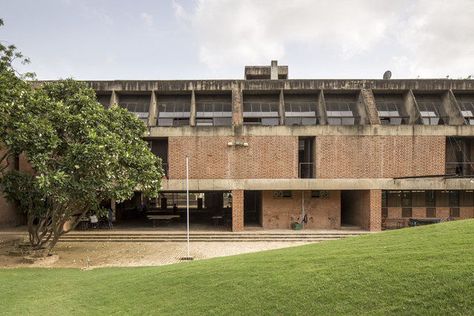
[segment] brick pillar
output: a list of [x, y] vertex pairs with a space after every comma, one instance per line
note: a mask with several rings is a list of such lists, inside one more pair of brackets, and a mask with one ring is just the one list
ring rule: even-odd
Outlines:
[[244, 229], [244, 191], [242, 190], [233, 190], [232, 193], [232, 231], [234, 232], [243, 231]]
[[369, 230], [372, 231], [381, 231], [382, 214], [381, 209], [382, 205], [381, 201], [382, 195], [382, 191], [380, 190], [370, 190], [369, 193]]

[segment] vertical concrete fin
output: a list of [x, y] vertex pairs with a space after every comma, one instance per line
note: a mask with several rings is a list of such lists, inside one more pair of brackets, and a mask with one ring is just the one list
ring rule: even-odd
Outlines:
[[157, 125], [157, 120], [158, 110], [157, 103], [156, 92], [154, 89], [151, 93], [151, 97], [149, 110], [148, 125], [152, 127]]
[[243, 97], [241, 88], [236, 84], [234, 84], [232, 88], [232, 123], [234, 127], [241, 127], [243, 124]]
[[195, 91], [196, 90], [192, 89], [191, 94], [191, 99], [190, 116], [190, 126], [196, 126], [196, 102]]
[[114, 90], [112, 90], [112, 92], [110, 102], [109, 108], [113, 107], [114, 106], [118, 106], [119, 102], [119, 97], [118, 93]]
[[285, 106], [284, 97], [284, 93], [283, 89], [280, 90], [279, 99], [279, 124], [281, 125], [285, 125]]
[[380, 125], [381, 123], [376, 106], [375, 98], [373, 93], [371, 89], [361, 89], [359, 96], [359, 106], [361, 110], [360, 112], [366, 112], [366, 116], [364, 120], [362, 117], [362, 113], [359, 113], [361, 117], [361, 124], [365, 124], [368, 123], [372, 125]]
[[465, 122], [459, 105], [452, 90], [448, 90], [442, 97], [442, 105], [444, 109], [445, 114], [449, 117], [449, 125], [464, 125]]
[[277, 60], [272, 60], [271, 63], [271, 69], [270, 79], [273, 80], [277, 80], [278, 78], [278, 64]]
[[410, 89], [404, 96], [404, 105], [407, 115], [408, 113], [409, 119], [408, 124], [412, 125], [422, 123], [421, 119], [421, 115], [415, 98], [412, 90]]
[[326, 104], [323, 90], [321, 89], [319, 93], [318, 99], [317, 108], [318, 121], [319, 125], [327, 125], [327, 117]]

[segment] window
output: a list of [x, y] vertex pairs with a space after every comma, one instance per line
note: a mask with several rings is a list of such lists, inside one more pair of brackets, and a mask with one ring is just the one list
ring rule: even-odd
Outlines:
[[356, 103], [356, 95], [333, 95], [329, 94], [325, 96], [326, 104], [326, 108], [328, 123], [330, 125], [355, 125], [357, 116]]
[[401, 112], [402, 107], [403, 108], [403, 95], [374, 95], [377, 109], [381, 124], [386, 125], [399, 125], [405, 122], [402, 122], [408, 118], [406, 117], [402, 117]]
[[191, 99], [191, 95], [165, 95], [157, 97], [158, 101], [158, 126], [184, 126], [189, 125]]
[[149, 113], [149, 109], [151, 97], [148, 95], [119, 95], [119, 106], [126, 109], [134, 114], [146, 124], [147, 124]]
[[401, 206], [404, 207], [412, 207], [412, 192], [410, 191], [402, 191], [401, 198]]
[[265, 125], [270, 126], [279, 125], [279, 94], [244, 94], [243, 111], [243, 121], [244, 125]]
[[[435, 207], [436, 205], [436, 198], [435, 191], [431, 190], [429, 190], [425, 192], [425, 201], [426, 207]], [[436, 216], [432, 216], [430, 217], [434, 217]]]
[[98, 94], [97, 97], [97, 101], [105, 107], [103, 108], [109, 108], [111, 99], [111, 95], [109, 94]]
[[449, 191], [449, 206], [452, 207], [458, 207], [459, 205], [459, 191]]
[[387, 195], [388, 201], [388, 207], [401, 207], [401, 191], [388, 191]]
[[316, 125], [317, 121], [317, 114], [316, 114], [318, 95], [307, 95], [303, 94], [299, 95], [289, 94], [285, 96], [285, 125], [291, 126], [296, 125]]
[[464, 118], [467, 125], [474, 125], [474, 95], [456, 95], [456, 98], [460, 107], [461, 111], [462, 114]]
[[416, 95], [416, 101], [418, 105], [420, 112], [421, 117], [424, 125], [438, 125], [447, 123], [447, 117], [442, 116], [440, 111], [442, 107], [441, 100], [440, 96], [434, 95]]
[[232, 99], [230, 94], [228, 95], [196, 95], [196, 126], [232, 126]]

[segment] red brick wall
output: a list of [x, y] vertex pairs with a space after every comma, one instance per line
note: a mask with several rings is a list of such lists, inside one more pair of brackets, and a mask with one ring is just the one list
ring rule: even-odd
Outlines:
[[[273, 198], [273, 191], [262, 191], [262, 212], [263, 217], [262, 224], [264, 229], [289, 229], [292, 222], [296, 221], [301, 222], [302, 208], [302, 191], [292, 191], [292, 198]], [[326, 198], [311, 198], [311, 191], [304, 191], [304, 201], [305, 213], [308, 217], [308, 222], [304, 228], [317, 229], [335, 229], [340, 228], [340, 191], [328, 191], [330, 195]]]
[[[225, 137], [169, 137], [169, 179], [185, 179], [185, 157], [189, 154], [190, 172], [190, 178], [195, 179], [251, 179], [266, 178], [270, 179], [279, 178], [297, 178], [298, 174], [297, 164], [298, 160], [298, 138], [290, 136], [273, 136]], [[234, 146], [227, 146], [228, 142], [236, 141], [248, 143], [248, 147]]]
[[244, 229], [244, 191], [242, 190], [233, 190], [232, 193], [232, 231], [236, 232], [241, 231]]
[[403, 176], [411, 176], [441, 174], [445, 174], [445, 136], [440, 136], [317, 136], [316, 141], [315, 159], [317, 178], [387, 178]]
[[[8, 202], [4, 196], [2, 191], [0, 189], [0, 227], [3, 226], [12, 226], [16, 224], [18, 224], [19, 218], [20, 217], [15, 209], [14, 205]], [[0, 150], [0, 156], [4, 155], [4, 151]], [[11, 168], [12, 164], [11, 163], [9, 168]]]

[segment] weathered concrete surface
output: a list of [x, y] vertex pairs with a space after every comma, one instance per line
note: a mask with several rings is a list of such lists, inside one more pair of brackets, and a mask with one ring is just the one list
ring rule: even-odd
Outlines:
[[[474, 182], [469, 179], [418, 178], [406, 179], [399, 179], [383, 178], [381, 179], [199, 179], [189, 180], [190, 191], [223, 190], [237, 190], [241, 189], [250, 190], [369, 190], [373, 189], [392, 190], [474, 190]], [[186, 189], [186, 185], [185, 180], [175, 179], [163, 179], [162, 186], [163, 191], [182, 191]]]

